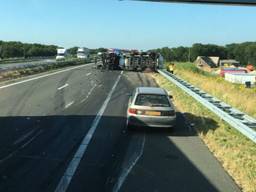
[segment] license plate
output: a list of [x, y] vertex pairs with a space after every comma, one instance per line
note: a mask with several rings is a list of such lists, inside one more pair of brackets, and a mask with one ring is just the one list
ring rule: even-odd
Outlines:
[[146, 111], [145, 114], [151, 116], [161, 116], [161, 112], [155, 111]]

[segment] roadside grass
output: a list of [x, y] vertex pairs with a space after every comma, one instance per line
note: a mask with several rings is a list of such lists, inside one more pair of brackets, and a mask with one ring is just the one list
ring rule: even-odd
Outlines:
[[222, 77], [214, 75], [208, 72], [203, 71], [199, 69], [192, 63], [176, 63], [175, 68], [175, 74], [194, 85], [216, 97], [221, 100], [242, 111], [246, 113], [255, 118], [256, 118], [256, 87], [249, 89], [244, 87], [246, 86], [244, 85], [233, 84], [224, 80]]
[[[153, 77], [160, 86], [173, 93], [174, 103], [178, 110], [185, 114], [187, 118], [190, 122], [195, 124], [195, 128], [198, 134], [202, 139], [208, 147], [210, 151], [214, 154], [219, 161], [227, 172], [233, 177], [237, 184], [241, 187], [243, 191], [248, 192], [256, 192], [256, 148], [254, 143], [245, 137], [233, 128], [232, 128], [218, 117], [207, 109], [194, 99], [188, 95], [175, 85], [160, 75], [158, 74], [152, 74]], [[192, 114], [190, 115], [186, 115], [187, 114]]]
[[3, 81], [14, 79], [15, 79], [26, 76], [40, 73], [56, 69], [70, 66], [74, 66], [89, 63], [90, 61], [81, 60], [77, 59], [74, 59], [72, 60], [62, 61], [54, 63], [48, 64], [39, 64], [35, 66], [17, 69], [9, 70], [0, 72], [0, 82]]
[[0, 64], [13, 64], [21, 62], [26, 62], [37, 61], [41, 59], [39, 58], [33, 58], [29, 59], [20, 58], [16, 59], [6, 59], [0, 60]]

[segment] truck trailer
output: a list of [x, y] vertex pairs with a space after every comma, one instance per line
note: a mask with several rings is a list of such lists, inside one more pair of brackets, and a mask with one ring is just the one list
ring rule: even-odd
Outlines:
[[57, 51], [56, 61], [57, 60], [64, 60], [66, 56], [66, 49], [62, 48], [58, 48]]

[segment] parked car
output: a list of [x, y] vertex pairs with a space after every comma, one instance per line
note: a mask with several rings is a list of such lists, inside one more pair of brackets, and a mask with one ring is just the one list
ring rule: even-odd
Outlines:
[[134, 90], [129, 100], [127, 112], [127, 128], [131, 130], [136, 127], [152, 127], [167, 128], [171, 128], [175, 126], [176, 120], [176, 113], [175, 108], [172, 102], [172, 96], [168, 95], [167, 91], [161, 88], [149, 87], [139, 87]]

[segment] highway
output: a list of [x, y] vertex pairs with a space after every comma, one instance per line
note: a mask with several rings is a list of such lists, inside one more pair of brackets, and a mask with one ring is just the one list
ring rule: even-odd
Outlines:
[[70, 192], [99, 191], [138, 191], [142, 192], [179, 191], [194, 191], [201, 192], [221, 191], [228, 192], [241, 191], [197, 135], [193, 129], [188, 126], [184, 117], [179, 111], [177, 115], [178, 119], [177, 125], [172, 131], [166, 130], [152, 130], [142, 129], [132, 132], [126, 131], [126, 112], [129, 95], [136, 86], [157, 86], [149, 74], [133, 72], [109, 71], [103, 71], [95, 69], [93, 64], [66, 68], [53, 73], [46, 73], [24, 78], [7, 84], [0, 84], [0, 192], [23, 192], [66, 191]]

